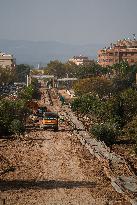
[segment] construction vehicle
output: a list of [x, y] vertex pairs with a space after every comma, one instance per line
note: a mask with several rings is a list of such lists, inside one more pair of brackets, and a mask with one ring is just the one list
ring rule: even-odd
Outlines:
[[55, 130], [53, 131], [58, 131], [58, 114], [54, 112], [51, 112], [46, 106], [38, 105], [38, 103], [36, 102], [29, 102], [29, 107], [30, 107], [32, 111], [32, 115], [31, 113], [29, 120], [30, 119], [34, 126], [40, 126], [40, 128], [46, 129], [50, 128]]
[[47, 107], [45, 106], [39, 106], [37, 103], [37, 107], [36, 105], [32, 110], [32, 113], [29, 118], [33, 123], [35, 123], [39, 122], [39, 120], [42, 116], [43, 118], [44, 113], [48, 111]]
[[37, 109], [35, 114], [39, 117], [41, 117], [45, 114], [44, 113], [48, 111], [47, 107], [45, 106], [39, 106]]
[[51, 128], [49, 129], [54, 129], [54, 131], [58, 131], [58, 118], [59, 118], [57, 113], [53, 112], [45, 112], [41, 118], [40, 116], [39, 122], [40, 128], [46, 129]]

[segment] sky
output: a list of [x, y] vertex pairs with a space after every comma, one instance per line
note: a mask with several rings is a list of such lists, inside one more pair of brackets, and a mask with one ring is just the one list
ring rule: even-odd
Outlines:
[[125, 38], [131, 38], [134, 33], [137, 35], [137, 0], [0, 0], [0, 39], [18, 40], [45, 41], [55, 41], [72, 44], [98, 44], [102, 43], [109, 44], [117, 40]]

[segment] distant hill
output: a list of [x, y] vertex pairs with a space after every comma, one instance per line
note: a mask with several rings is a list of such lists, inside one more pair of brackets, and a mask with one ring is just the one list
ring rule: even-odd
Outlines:
[[75, 55], [83, 55], [87, 56], [92, 59], [96, 59], [97, 57], [97, 50], [105, 46], [100, 44], [79, 45], [73, 45], [57, 42], [52, 41], [38, 42], [31, 41], [17, 40], [6, 40], [0, 39], [0, 51], [13, 54], [16, 59], [17, 64], [25, 63], [30, 64], [35, 66], [39, 64], [41, 65], [45, 65], [51, 61], [49, 60], [59, 60], [63, 62], [67, 61], [67, 60]]

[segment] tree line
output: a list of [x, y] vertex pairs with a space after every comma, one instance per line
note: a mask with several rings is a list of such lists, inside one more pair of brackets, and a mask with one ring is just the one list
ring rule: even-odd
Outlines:
[[[1, 96], [0, 99], [0, 136], [4, 136], [2, 135], [8, 136], [12, 134], [16, 134], [23, 133], [25, 130], [26, 120], [29, 115], [31, 111], [28, 106], [29, 101], [30, 101], [35, 98], [38, 98], [40, 94], [39, 92], [38, 85], [38, 81], [35, 79], [33, 79], [32, 83], [28, 86], [29, 87], [25, 86], [19, 92], [16, 100], [11, 100], [8, 96], [6, 97]], [[19, 82], [25, 82], [26, 78], [26, 75], [29, 74], [30, 67], [27, 65], [22, 64], [18, 66], [17, 65], [16, 69], [4, 68], [0, 67], [0, 86], [11, 85], [16, 81]]]
[[107, 67], [105, 72], [101, 75], [96, 75], [89, 77], [84, 77], [78, 80], [73, 86], [75, 93], [77, 97], [73, 101], [71, 106], [72, 106], [73, 111], [89, 116], [92, 122], [90, 130], [93, 136], [100, 140], [105, 142], [107, 145], [111, 146], [117, 142], [118, 138], [125, 139], [125, 138], [134, 142], [134, 148], [137, 153], [137, 88], [136, 81], [137, 65], [130, 66], [127, 62], [122, 62], [111, 67]]
[[134, 141], [134, 149], [137, 151], [137, 92], [136, 78], [137, 68], [137, 64], [131, 65], [124, 61], [104, 68], [99, 65], [93, 60], [90, 64], [84, 65], [80, 65], [78, 66], [71, 62], [64, 63], [57, 61], [51, 61], [44, 70], [44, 74], [50, 74], [54, 75], [59, 78], [68, 76], [78, 78], [77, 82], [73, 84], [73, 88], [75, 92], [76, 97], [72, 103], [71, 108], [72, 106], [73, 111], [87, 115], [91, 118], [92, 124], [90, 131], [96, 138], [103, 141], [110, 146], [115, 143], [118, 139], [120, 137], [124, 139], [128, 137], [128, 140]]
[[[66, 76], [79, 78], [77, 82], [73, 84], [73, 88], [75, 92], [76, 97], [73, 101], [71, 106], [74, 111], [89, 116], [92, 122], [92, 127], [91, 125], [90, 132], [98, 139], [103, 140], [106, 144], [110, 146], [116, 142], [119, 136], [128, 136], [129, 139], [134, 141], [135, 149], [137, 149], [137, 95], [136, 82], [137, 64], [131, 66], [126, 62], [122, 62], [109, 67], [104, 68], [99, 65], [94, 61], [87, 65], [82, 65], [78, 66], [73, 63], [67, 62], [68, 63], [63, 63], [57, 60], [53, 61], [50, 61], [48, 65], [43, 69], [43, 73], [53, 75], [59, 78], [66, 77]], [[0, 122], [1, 134], [5, 132], [11, 133], [15, 133], [18, 129], [15, 127], [20, 127], [19, 130], [23, 132], [26, 118], [30, 111], [26, 107], [26, 103], [34, 97], [39, 96], [35, 93], [38, 93], [38, 84], [37, 80], [33, 80], [32, 84], [28, 87], [25, 87], [19, 95], [18, 102], [10, 102], [6, 99], [0, 99]], [[27, 73], [29, 74], [31, 67], [23, 64], [17, 66], [13, 73], [8, 70], [0, 68], [0, 84], [5, 83], [10, 83], [16, 79], [18, 81], [25, 81]], [[39, 71], [33, 70], [34, 73]], [[8, 111], [11, 110], [11, 113]]]

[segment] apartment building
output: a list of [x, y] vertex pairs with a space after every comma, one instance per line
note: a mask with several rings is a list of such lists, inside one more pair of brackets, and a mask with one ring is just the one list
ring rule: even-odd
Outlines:
[[93, 61], [88, 58], [88, 57], [80, 55], [81, 56], [73, 56], [73, 58], [69, 59], [69, 62], [72, 62], [76, 64], [77, 65], [81, 65], [88, 64], [92, 62]]
[[104, 67], [108, 66], [112, 66], [113, 64], [120, 63], [122, 61], [127, 61], [129, 64], [130, 65], [137, 63], [137, 40], [135, 38], [132, 40], [130, 39], [118, 40], [116, 44], [111, 44], [110, 47], [102, 49], [101, 48], [98, 52], [98, 64]]
[[2, 52], [0, 52], [0, 66], [4, 68], [5, 67], [7, 67], [14, 68], [16, 64], [16, 61], [14, 57], [13, 59], [13, 55], [4, 53]]

